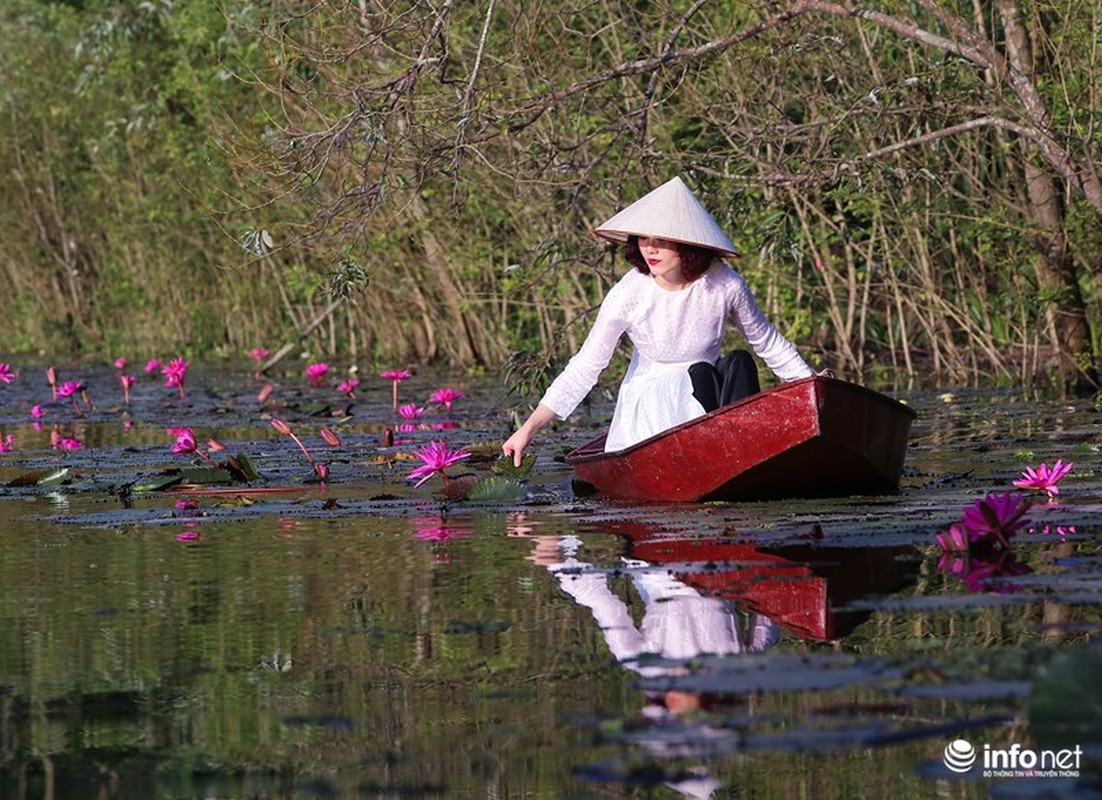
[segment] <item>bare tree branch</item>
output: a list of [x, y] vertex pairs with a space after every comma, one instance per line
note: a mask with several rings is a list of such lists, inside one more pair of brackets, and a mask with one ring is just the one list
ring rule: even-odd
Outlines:
[[1049, 112], [1034, 83], [997, 51], [993, 44], [970, 28], [959, 18], [947, 12], [933, 0], [917, 0], [921, 5], [929, 10], [959, 38], [953, 40], [925, 31], [913, 23], [884, 14], [824, 0], [802, 0], [794, 5], [803, 5], [806, 10], [864, 19], [890, 30], [907, 39], [929, 45], [960, 56], [982, 68], [991, 70], [995, 77], [1009, 87], [1019, 102], [1029, 125], [1022, 125], [1003, 119], [993, 118], [970, 127], [993, 125], [1018, 133], [1038, 145], [1048, 162], [1075, 191], [1102, 213], [1102, 182], [1091, 164], [1077, 161], [1053, 129]]

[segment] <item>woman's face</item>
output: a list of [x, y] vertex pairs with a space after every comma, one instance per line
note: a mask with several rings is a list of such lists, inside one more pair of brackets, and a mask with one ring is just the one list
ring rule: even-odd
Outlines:
[[638, 241], [639, 250], [651, 273], [660, 284], [668, 288], [679, 287], [685, 283], [681, 268], [681, 259], [676, 242], [654, 237], [640, 237]]

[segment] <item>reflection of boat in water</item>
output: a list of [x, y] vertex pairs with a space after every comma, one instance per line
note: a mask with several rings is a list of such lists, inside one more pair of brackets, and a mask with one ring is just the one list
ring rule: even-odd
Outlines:
[[[752, 544], [735, 536], [664, 532], [636, 520], [588, 524], [581, 533], [613, 534], [624, 542], [616, 564], [587, 564], [582, 537], [539, 537], [531, 560], [548, 568], [566, 594], [590, 610], [616, 662], [642, 677], [637, 684], [645, 699], [640, 721], [625, 726], [619, 741], [639, 747], [657, 759], [710, 759], [741, 751], [744, 746], [747, 711], [740, 699], [760, 684], [760, 677], [745, 681], [752, 671], [783, 670], [787, 676], [793, 661], [762, 654], [779, 643], [782, 628], [811, 641], [835, 641], [849, 635], [870, 613], [847, 611], [844, 606], [857, 598], [898, 591], [909, 581], [913, 566], [898, 558], [911, 548], [846, 548], [816, 544], [822, 533], [817, 524], [787, 545]], [[707, 800], [723, 784], [708, 773], [706, 760], [684, 773], [657, 764], [648, 777], [688, 798]], [[607, 762], [584, 769], [580, 774], [592, 781], [638, 781], [626, 764]], [[642, 614], [608, 584], [611, 577], [629, 577], [631, 587], [642, 602]]]
[[898, 489], [914, 411], [893, 399], [853, 383], [821, 377], [808, 377], [764, 391], [677, 426], [622, 450], [605, 453], [603, 435], [573, 450], [566, 457], [582, 484], [609, 496], [649, 501], [692, 502], [702, 500], [756, 499], [799, 496], [816, 497], [893, 493]]
[[859, 598], [890, 594], [906, 586], [916, 567], [902, 558], [912, 548], [859, 548], [815, 545], [822, 532], [817, 524], [799, 542], [776, 545], [753, 544], [728, 535], [697, 536], [664, 532], [642, 523], [629, 522], [605, 523], [595, 530], [619, 535], [627, 540], [625, 556], [655, 565], [664, 565], [678, 580], [710, 597], [735, 601], [741, 611], [761, 614], [797, 636], [813, 641], [836, 641], [850, 634], [872, 612], [847, 610], [845, 606]]

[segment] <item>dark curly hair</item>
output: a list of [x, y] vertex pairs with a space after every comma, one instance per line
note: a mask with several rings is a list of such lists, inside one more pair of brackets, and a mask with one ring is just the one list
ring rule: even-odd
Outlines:
[[[691, 282], [703, 275], [720, 255], [717, 251], [711, 249], [683, 243], [674, 243], [680, 256], [682, 273], [686, 280]], [[644, 274], [650, 274], [650, 270], [639, 248], [639, 236], [631, 235], [621, 250], [624, 258], [640, 272]]]

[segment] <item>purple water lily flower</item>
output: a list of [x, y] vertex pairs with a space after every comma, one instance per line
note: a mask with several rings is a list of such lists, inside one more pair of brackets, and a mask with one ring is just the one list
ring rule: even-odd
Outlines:
[[1023, 489], [1041, 491], [1047, 493], [1050, 498], [1059, 493], [1058, 483], [1070, 472], [1074, 465], [1071, 461], [1066, 463], [1058, 459], [1051, 468], [1043, 461], [1037, 468], [1027, 467], [1022, 474], [1022, 478], [1014, 481], [1012, 485]]
[[1025, 516], [1032, 505], [1020, 495], [1007, 492], [1002, 494], [993, 493], [975, 502], [973, 506], [965, 510], [961, 519], [961, 524], [968, 528], [975, 536], [972, 541], [994, 538], [1009, 548], [1009, 541], [1017, 531], [1029, 524], [1030, 520]]
[[417, 480], [415, 486], [419, 487], [426, 482], [434, 475], [438, 473], [447, 481], [445, 469], [461, 460], [468, 458], [471, 454], [464, 449], [452, 450], [444, 442], [432, 441], [412, 453], [423, 462], [422, 466], [415, 469], [406, 476], [406, 480]]

